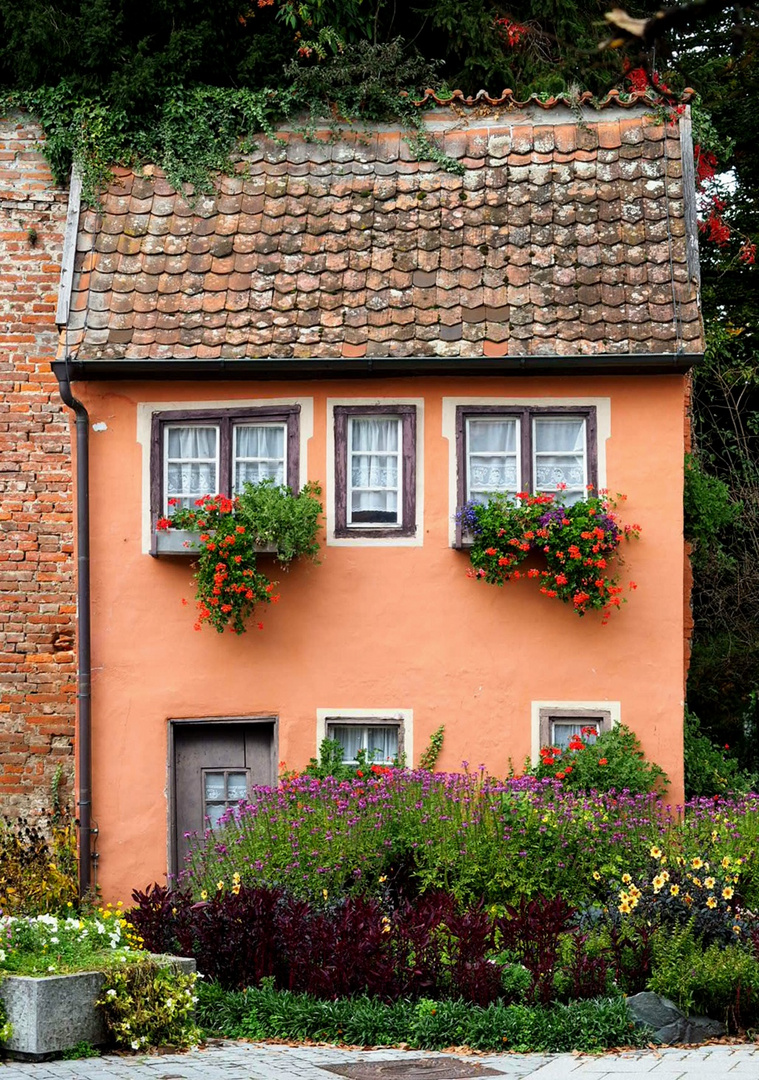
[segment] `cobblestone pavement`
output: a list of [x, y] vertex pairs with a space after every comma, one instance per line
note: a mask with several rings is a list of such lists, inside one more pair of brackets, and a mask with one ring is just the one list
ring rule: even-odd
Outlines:
[[[759, 1044], [709, 1045], [690, 1049], [672, 1048], [593, 1055], [555, 1054], [508, 1054], [468, 1056], [396, 1050], [346, 1050], [332, 1047], [275, 1045], [219, 1041], [199, 1050], [183, 1054], [144, 1056], [107, 1055], [91, 1059], [34, 1063], [8, 1062], [0, 1065], [0, 1080], [342, 1080], [328, 1069], [332, 1066], [358, 1065], [394, 1061], [409, 1064], [422, 1058], [444, 1061], [452, 1067], [446, 1071], [449, 1080], [458, 1077], [457, 1063], [483, 1066], [506, 1077], [545, 1080], [623, 1080], [646, 1077], [657, 1080], [759, 1080]], [[403, 1071], [381, 1070], [382, 1080], [402, 1080]]]

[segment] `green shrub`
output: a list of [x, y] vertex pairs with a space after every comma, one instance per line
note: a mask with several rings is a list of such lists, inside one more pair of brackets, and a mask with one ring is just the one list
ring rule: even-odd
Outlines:
[[197, 1044], [201, 1035], [194, 1021], [195, 991], [197, 977], [194, 973], [184, 974], [153, 962], [145, 961], [137, 965], [110, 972], [104, 985], [102, 995], [97, 1004], [103, 1013], [110, 1040], [117, 1046], [137, 1050], [152, 1046], [169, 1045], [183, 1047]]
[[0, 998], [0, 1044], [9, 1040], [12, 1036], [13, 1030], [12, 1025], [8, 1022], [6, 1009], [3, 1001]]
[[364, 1046], [384, 1046], [404, 1044], [413, 1049], [441, 1049], [455, 1044], [483, 1051], [510, 1050], [521, 1052], [564, 1052], [574, 1050], [591, 1052], [618, 1046], [643, 1045], [646, 1033], [634, 1028], [623, 998], [601, 999], [550, 1006], [505, 1005], [499, 1002], [483, 1008], [461, 1001], [437, 1001], [425, 999], [412, 1003], [403, 1001], [387, 1004], [375, 998], [360, 997], [323, 1001], [306, 995], [274, 990], [267, 982], [261, 988], [226, 994], [213, 984], [199, 985], [199, 1018], [207, 1032], [230, 1038], [314, 1040]]
[[565, 789], [586, 791], [628, 790], [632, 795], [666, 789], [669, 782], [665, 773], [657, 764], [648, 761], [643, 755], [638, 738], [628, 727], [620, 724], [596, 737], [592, 728], [584, 729], [585, 735], [573, 737], [568, 748], [563, 751], [556, 747], [541, 747], [539, 764], [529, 771], [540, 779], [559, 779]]
[[684, 725], [685, 798], [706, 797], [728, 793], [745, 794], [751, 790], [755, 779], [748, 771], [742, 769], [737, 761], [727, 753], [727, 747], [718, 747], [702, 731], [698, 717], [686, 709]]
[[759, 959], [741, 945], [704, 947], [703, 941], [694, 931], [692, 923], [678, 929], [663, 928], [654, 935], [653, 968], [648, 984], [649, 989], [669, 998], [682, 1009], [722, 1020], [733, 1032], [759, 1022]]
[[60, 911], [78, 903], [78, 887], [75, 825], [68, 811], [60, 809], [31, 820], [24, 818], [9, 820], [0, 819], [0, 909], [5, 914], [31, 914]]

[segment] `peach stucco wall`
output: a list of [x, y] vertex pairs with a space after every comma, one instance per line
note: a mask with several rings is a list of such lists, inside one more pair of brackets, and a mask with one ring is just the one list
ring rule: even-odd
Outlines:
[[[622, 721], [637, 730], [647, 754], [666, 767], [673, 803], [682, 799], [683, 597], [682, 489], [684, 380], [674, 376], [487, 379], [411, 379], [318, 383], [91, 384], [76, 387], [98, 429], [91, 436], [93, 637], [93, 815], [99, 827], [99, 879], [105, 899], [128, 898], [132, 889], [163, 878], [167, 871], [169, 719], [270, 714], [279, 717], [277, 757], [297, 769], [316, 753], [317, 709], [413, 709], [415, 759], [439, 724], [447, 725], [439, 767], [456, 770], [464, 759], [498, 774], [520, 767], [531, 748], [532, 701], [619, 701]], [[323, 546], [320, 565], [304, 564], [281, 576], [281, 603], [264, 614], [265, 630], [238, 637], [193, 630], [192, 586], [189, 562], [153, 558], [143, 552], [144, 451], [137, 438], [137, 403], [247, 400], [313, 399], [313, 435], [307, 443], [307, 476], [325, 484], [324, 500], [334, 497], [327, 485], [327, 399], [424, 400], [423, 543], [418, 546]], [[443, 398], [610, 398], [611, 433], [606, 445], [606, 486], [628, 494], [623, 520], [642, 524], [642, 537], [625, 548], [625, 574], [639, 586], [605, 628], [596, 615], [580, 619], [564, 606], [539, 595], [532, 582], [512, 583], [501, 591], [466, 578], [467, 556], [450, 548], [449, 444], [443, 433]]]

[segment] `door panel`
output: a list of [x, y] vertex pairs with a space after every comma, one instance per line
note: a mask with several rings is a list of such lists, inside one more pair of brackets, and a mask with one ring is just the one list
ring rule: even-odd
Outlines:
[[174, 759], [173, 766], [175, 816], [174, 835], [175, 870], [181, 872], [191, 842], [186, 834], [202, 834], [220, 815], [228, 805], [235, 805], [253, 786], [274, 784], [274, 722], [245, 723], [174, 724]]

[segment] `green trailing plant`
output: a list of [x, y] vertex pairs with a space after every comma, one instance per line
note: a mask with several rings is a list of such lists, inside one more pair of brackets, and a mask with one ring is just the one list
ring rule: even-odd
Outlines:
[[669, 780], [661, 767], [645, 758], [636, 734], [624, 725], [619, 724], [599, 735], [594, 727], [583, 728], [581, 733], [572, 737], [566, 749], [553, 746], [541, 747], [539, 763], [528, 772], [540, 779], [557, 779], [566, 789], [590, 791], [626, 790], [632, 794], [666, 790]]
[[0, 1044], [11, 1039], [13, 1032], [13, 1026], [8, 1020], [4, 1003], [0, 998]]
[[[157, 521], [158, 530], [180, 529], [198, 534], [200, 546], [195, 572], [197, 611], [196, 630], [206, 621], [219, 632], [244, 633], [257, 606], [279, 602], [276, 586], [257, 566], [261, 547], [273, 548], [279, 563], [285, 566], [298, 557], [316, 558], [322, 506], [319, 500], [321, 489], [317, 484], [309, 483], [297, 494], [267, 479], [257, 484], [246, 484], [242, 493], [231, 499], [223, 495], [205, 496], [197, 500], [195, 508], [181, 508]], [[176, 500], [169, 500], [170, 507], [176, 506]]]
[[90, 1043], [83, 1040], [78, 1042], [63, 1052], [61, 1056], [63, 1060], [79, 1060], [98, 1057], [101, 1057], [101, 1051]]
[[418, 766], [418, 768], [430, 771], [434, 771], [438, 759], [442, 748], [444, 737], [445, 725], [442, 724], [430, 735], [428, 744], [420, 756]]
[[[569, 604], [580, 617], [591, 611], [600, 611], [605, 624], [612, 610], [625, 602], [617, 566], [620, 561], [618, 549], [623, 538], [638, 537], [640, 525], [620, 525], [614, 510], [624, 495], [613, 498], [607, 493], [590, 494], [570, 505], [563, 504], [560, 490], [558, 494], [496, 494], [485, 504], [468, 502], [458, 514], [463, 531], [472, 539], [469, 576], [500, 587], [507, 582], [522, 579], [534, 580], [542, 594]], [[528, 559], [536, 559], [540, 564], [520, 569]], [[628, 582], [630, 590], [636, 587], [635, 582]]]
[[146, 961], [136, 965], [109, 973], [97, 1004], [104, 1017], [109, 1038], [116, 1046], [127, 1049], [139, 1050], [154, 1046], [168, 1045], [182, 1047], [197, 1045], [200, 1040], [200, 1033], [194, 1021], [197, 977], [195, 973], [184, 974], [166, 966]]

